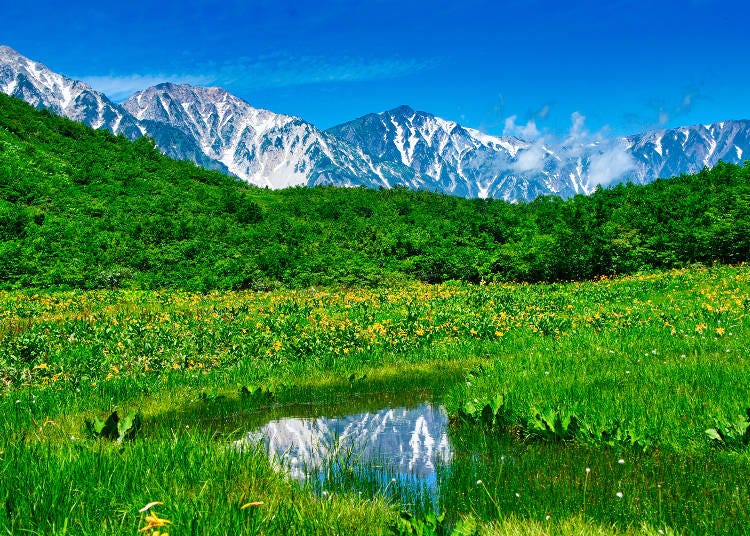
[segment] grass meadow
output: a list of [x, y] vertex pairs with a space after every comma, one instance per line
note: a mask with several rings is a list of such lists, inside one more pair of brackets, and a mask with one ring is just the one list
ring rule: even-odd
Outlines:
[[[750, 267], [691, 268], [590, 282], [547, 284], [414, 284], [392, 289], [337, 289], [193, 294], [167, 291], [14, 291], [0, 293], [0, 529], [9, 534], [419, 534], [670, 534], [742, 534], [750, 522], [750, 408]], [[441, 395], [450, 417], [455, 459], [441, 474], [438, 515], [377, 489], [361, 494], [346, 482], [323, 495], [274, 471], [264, 451], [229, 449], [230, 442], [244, 434], [243, 417], [291, 404], [319, 404], [363, 394], [390, 396], [416, 388]], [[139, 414], [140, 425], [111, 434], [103, 421], [116, 410], [123, 429], [129, 415]]]

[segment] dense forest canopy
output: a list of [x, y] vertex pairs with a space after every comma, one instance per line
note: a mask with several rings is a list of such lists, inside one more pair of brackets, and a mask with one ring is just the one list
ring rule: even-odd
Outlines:
[[750, 258], [750, 165], [738, 166], [721, 163], [710, 170], [639, 186], [623, 184], [566, 200], [548, 196], [526, 203], [461, 198], [401, 188], [378, 190], [319, 187], [271, 191], [249, 186], [233, 178], [162, 156], [147, 137], [132, 141], [33, 108], [20, 101], [0, 94], [0, 288], [44, 287], [105, 288], [259, 289], [321, 285], [375, 286], [415, 279], [431, 283], [455, 279], [472, 282], [576, 280], [698, 263], [740, 263]]

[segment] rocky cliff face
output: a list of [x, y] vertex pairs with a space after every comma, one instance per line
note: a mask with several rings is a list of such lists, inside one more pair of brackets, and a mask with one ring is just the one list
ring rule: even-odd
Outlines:
[[334, 184], [346, 186], [363, 185], [371, 187], [388, 187], [394, 175], [386, 166], [374, 166], [371, 160], [355, 147], [330, 134], [323, 132], [301, 119], [254, 108], [244, 101], [219, 88], [207, 88], [168, 84], [161, 84], [135, 94], [124, 103], [124, 107], [136, 118], [174, 127], [191, 139], [195, 140], [205, 155], [223, 164], [230, 172], [252, 184], [277, 188], [298, 185]]

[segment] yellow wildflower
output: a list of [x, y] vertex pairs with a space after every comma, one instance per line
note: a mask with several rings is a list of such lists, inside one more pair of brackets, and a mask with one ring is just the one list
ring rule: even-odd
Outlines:
[[[159, 518], [155, 511], [153, 513], [146, 515], [145, 520], [147, 524], [138, 531], [143, 532], [171, 524], [171, 521], [163, 518]], [[162, 505], [163, 503], [159, 501], [154, 501], [149, 503], [139, 510], [142, 514], [157, 505]], [[169, 536], [165, 533], [162, 533], [162, 536]], [[158, 534], [160, 532], [155, 532], [151, 535]]]
[[171, 521], [163, 518], [159, 518], [155, 512], [146, 516], [145, 519], [147, 525], [138, 530], [139, 532], [143, 532], [171, 524]]

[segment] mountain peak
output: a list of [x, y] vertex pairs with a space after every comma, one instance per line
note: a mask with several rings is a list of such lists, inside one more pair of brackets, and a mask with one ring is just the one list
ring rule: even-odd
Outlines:
[[179, 130], [184, 137], [194, 140], [207, 157], [222, 164], [231, 173], [255, 185], [276, 188], [298, 185], [326, 184], [388, 186], [387, 179], [372, 168], [371, 162], [353, 147], [298, 118], [252, 107], [249, 103], [219, 87], [194, 86], [185, 84], [163, 83], [138, 92], [123, 103], [124, 108], [140, 121], [145, 122], [153, 129], [157, 125], [165, 125]]
[[9, 46], [7, 45], [0, 45], [0, 55], [7, 56], [21, 57], [21, 55], [15, 50]]
[[222, 88], [215, 86], [210, 87], [202, 86], [198, 86], [182, 83], [177, 83], [165, 81], [139, 91], [135, 95], [149, 93], [156, 91], [161, 91], [170, 93], [189, 92], [196, 94], [223, 94], [230, 95], [227, 91]]
[[[178, 89], [182, 87], [189, 87], [185, 84], [178, 84], [171, 82], [162, 82], [157, 84], [153, 86], [153, 89], [164, 90], [169, 90]], [[149, 88], [147, 88], [142, 91], [145, 91]]]
[[44, 65], [22, 55], [7, 45], [1, 45], [0, 50], [0, 90], [7, 94], [21, 99], [37, 108], [46, 108], [55, 113], [86, 124], [95, 128], [102, 128], [134, 138], [142, 134], [132, 117], [120, 106], [112, 102], [102, 93], [95, 91], [83, 82], [74, 80], [54, 72]]
[[391, 115], [412, 115], [417, 112], [409, 106], [404, 104], [386, 112]]

